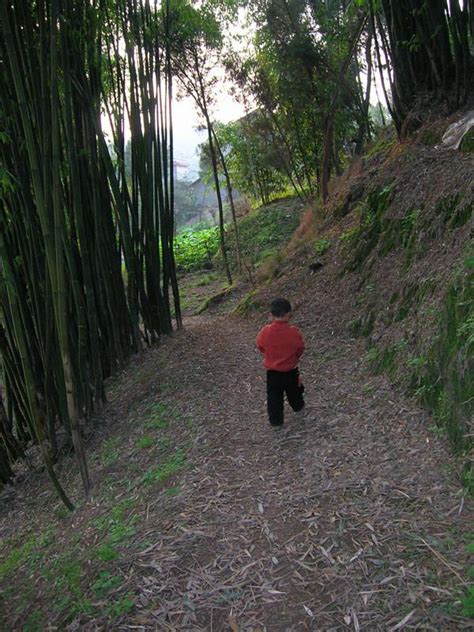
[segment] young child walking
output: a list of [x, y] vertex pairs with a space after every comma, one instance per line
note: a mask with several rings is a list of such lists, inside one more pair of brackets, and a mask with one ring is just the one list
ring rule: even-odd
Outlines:
[[264, 357], [263, 363], [267, 371], [267, 404], [269, 421], [272, 426], [282, 426], [284, 419], [284, 394], [286, 394], [289, 403], [294, 411], [301, 411], [305, 404], [303, 396], [304, 388], [299, 377], [298, 362], [304, 351], [304, 341], [298, 328], [290, 325], [289, 321], [291, 317], [291, 305], [289, 301], [279, 297], [271, 303], [272, 322], [262, 328], [256, 339], [257, 347]]

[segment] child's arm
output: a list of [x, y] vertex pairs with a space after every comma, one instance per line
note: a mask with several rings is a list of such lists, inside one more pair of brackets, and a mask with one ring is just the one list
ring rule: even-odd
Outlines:
[[296, 347], [296, 351], [297, 361], [303, 355], [305, 348], [305, 346], [303, 338], [300, 331], [297, 328]]
[[256, 341], [256, 345], [258, 349], [262, 354], [265, 352], [264, 345], [264, 337], [263, 333], [264, 333], [263, 329], [262, 329], [257, 336]]

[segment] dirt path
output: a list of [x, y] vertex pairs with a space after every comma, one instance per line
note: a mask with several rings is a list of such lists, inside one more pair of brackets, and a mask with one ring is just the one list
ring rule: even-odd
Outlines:
[[[331, 631], [461, 630], [470, 628], [456, 604], [467, 576], [466, 539], [474, 517], [452, 468], [454, 461], [445, 439], [429, 431], [430, 421], [426, 413], [392, 387], [386, 378], [368, 373], [363, 343], [347, 334], [352, 292], [334, 292], [335, 282], [331, 275], [312, 277], [297, 269], [298, 279], [289, 275], [267, 290], [289, 296], [295, 287], [304, 300], [295, 310], [295, 320], [304, 332], [307, 348], [301, 367], [306, 386], [307, 407], [303, 415], [286, 410], [285, 430], [276, 431], [266, 422], [265, 377], [253, 342], [266, 317], [257, 314], [251, 321], [220, 314], [187, 319], [186, 328], [133, 360], [128, 369], [109, 386], [109, 403], [87, 446], [94, 483], [93, 497], [82, 505], [78, 470], [72, 461], [64, 460], [60, 476], [79, 504], [76, 514], [54, 518], [62, 510], [46, 479], [34, 472], [18, 485], [0, 517], [0, 535], [6, 539], [21, 533], [20, 544], [26, 542], [25, 515], [31, 533], [50, 532], [48, 548], [24, 559], [4, 581], [5, 630], [143, 630], [272, 632]], [[173, 412], [173, 424], [149, 422], [154, 405]], [[144, 441], [152, 431], [157, 433], [152, 448]], [[47, 629], [31, 621], [49, 622]]]
[[139, 606], [120, 629], [221, 630], [285, 631], [314, 630], [466, 630], [469, 624], [447, 605], [454, 602], [465, 572], [463, 537], [472, 518], [449, 468], [451, 460], [445, 441], [428, 432], [426, 414], [394, 391], [385, 378], [370, 376], [365, 365], [362, 344], [336, 331], [324, 317], [315, 318], [302, 314], [297, 322], [304, 330], [308, 348], [301, 366], [306, 381], [308, 406], [303, 416], [286, 410], [285, 431], [275, 431], [266, 423], [264, 373], [256, 369], [259, 361], [253, 342], [258, 323], [223, 317], [190, 319], [185, 330], [166, 342], [167, 360], [160, 373], [173, 378], [167, 395], [179, 403], [182, 414], [194, 420], [196, 430], [189, 456], [190, 467], [180, 480], [181, 493], [161, 518], [158, 510], [152, 544], [137, 560], [134, 569]]

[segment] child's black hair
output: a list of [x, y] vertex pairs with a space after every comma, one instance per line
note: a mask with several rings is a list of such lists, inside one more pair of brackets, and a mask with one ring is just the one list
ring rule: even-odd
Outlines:
[[273, 300], [271, 304], [270, 310], [272, 315], [277, 318], [281, 318], [287, 314], [292, 310], [290, 302], [287, 300], [282, 298], [278, 298]]

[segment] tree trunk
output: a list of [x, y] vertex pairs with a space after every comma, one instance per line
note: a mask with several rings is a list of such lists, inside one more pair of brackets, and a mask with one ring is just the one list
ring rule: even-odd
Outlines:
[[328, 199], [329, 192], [328, 188], [331, 170], [331, 159], [334, 125], [334, 121], [337, 110], [337, 104], [343, 79], [346, 73], [368, 16], [365, 13], [358, 21], [351, 39], [349, 51], [341, 66], [336, 84], [328, 111], [325, 118], [323, 151], [321, 169], [321, 195], [324, 202]]
[[227, 167], [226, 161], [216, 134], [213, 127], [213, 135], [219, 155], [221, 164], [224, 172], [231, 210], [236, 243], [237, 260], [238, 270], [240, 274], [242, 270], [242, 259], [239, 235], [235, 208], [230, 177]]
[[232, 285], [232, 278], [229, 265], [225, 240], [225, 233], [223, 207], [220, 187], [216, 153], [215, 150], [212, 133], [212, 125], [206, 110], [205, 115], [208, 133], [208, 140], [210, 152], [217, 198], [218, 203], [219, 223], [221, 253], [223, 258], [224, 266], [229, 285]]

